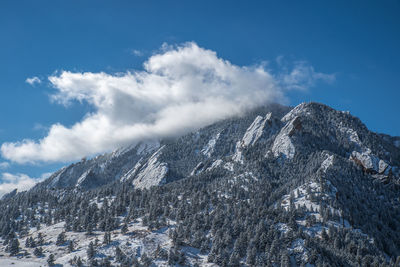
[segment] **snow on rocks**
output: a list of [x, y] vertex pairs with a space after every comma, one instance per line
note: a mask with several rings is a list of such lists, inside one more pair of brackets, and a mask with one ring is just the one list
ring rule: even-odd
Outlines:
[[126, 181], [135, 176], [138, 171], [142, 166], [142, 164], [143, 158], [140, 158], [136, 163], [132, 169], [131, 169], [122, 176], [120, 180], [123, 182]]
[[350, 156], [350, 160], [361, 166], [365, 172], [376, 174], [375, 173], [383, 174], [385, 173], [387, 174], [390, 168], [390, 167], [386, 162], [374, 155], [368, 147], [364, 146], [359, 137], [356, 131], [350, 128], [341, 126], [338, 128], [341, 132], [347, 135], [349, 141], [355, 145], [356, 150], [352, 152]]
[[208, 143], [200, 152], [209, 158], [213, 154], [215, 147], [216, 143], [218, 140], [220, 136], [220, 133], [217, 134], [217, 135], [210, 139]]
[[234, 170], [234, 164], [232, 162], [229, 162], [225, 163], [223, 167], [229, 171], [233, 172]]
[[264, 118], [260, 116], [257, 116], [256, 118], [246, 131], [242, 139], [242, 141], [241, 145], [244, 146], [254, 145], [258, 139], [262, 136], [266, 123], [271, 120], [271, 113], [268, 113]]
[[353, 151], [350, 157], [356, 163], [362, 166], [364, 170], [368, 171], [369, 172], [378, 172], [379, 170], [379, 161], [380, 161], [377, 157], [373, 155], [368, 151], [361, 152]]
[[190, 174], [190, 176], [196, 175], [201, 173], [203, 171], [204, 167], [204, 163], [202, 162], [201, 162], [197, 164], [195, 168], [194, 168]]
[[144, 155], [148, 153], [154, 152], [155, 150], [159, 149], [160, 145], [160, 142], [156, 140], [152, 140], [154, 141], [141, 142], [137, 147], [137, 152], [136, 150], [137, 155]]
[[302, 103], [298, 105], [285, 115], [281, 120], [283, 122], [287, 122], [292, 120], [300, 115], [307, 115], [312, 114], [308, 111], [307, 110], [307, 103]]
[[329, 167], [333, 165], [334, 156], [333, 155], [329, 155], [323, 162], [321, 165], [320, 169], [325, 173]]
[[[309, 258], [309, 250], [305, 245], [305, 240], [300, 238], [297, 238], [299, 239], [294, 240], [288, 250], [290, 254], [294, 255], [295, 258], [304, 262], [307, 262]], [[306, 266], [312, 266], [308, 262]]]
[[166, 182], [165, 177], [168, 171], [168, 168], [166, 163], [159, 162], [158, 159], [164, 146], [163, 146], [153, 154], [141, 170], [133, 181], [133, 185], [137, 188], [148, 188], [162, 184]]
[[346, 127], [345, 127], [340, 124], [338, 130], [347, 137], [348, 141], [354, 144], [360, 150], [362, 149], [363, 145], [359, 138], [358, 134], [357, 133], [354, 129]]
[[[303, 206], [309, 211], [317, 211], [320, 209], [320, 205], [317, 202], [313, 201], [315, 196], [323, 196], [327, 198], [333, 197], [333, 190], [330, 191], [330, 195], [323, 192], [321, 187], [318, 183], [312, 181], [300, 186], [292, 191], [291, 194], [284, 195], [281, 205], [285, 210], [289, 210], [290, 205], [291, 201], [296, 209]], [[294, 197], [291, 199], [291, 195]]]
[[206, 169], [206, 171], [212, 171], [210, 170], [214, 169], [222, 164], [224, 162], [220, 159], [218, 159], [214, 161], [211, 166]]
[[375, 174], [383, 174], [388, 175], [391, 168], [386, 162], [378, 158], [377, 156], [373, 155], [369, 149], [368, 149], [361, 152], [353, 151], [350, 157], [350, 160], [354, 161], [354, 162], [362, 167], [365, 172]]
[[92, 170], [92, 168], [90, 168], [82, 174], [78, 179], [76, 185], [76, 187], [80, 187], [81, 185], [86, 179], [88, 175]]
[[234, 160], [236, 162], [241, 162], [239, 163], [243, 164], [243, 157], [242, 152], [241, 141], [239, 141], [236, 143], [236, 147], [234, 155], [232, 156], [232, 160]]
[[235, 153], [232, 158], [234, 161], [238, 162], [243, 163], [243, 159], [242, 152], [243, 149], [249, 146], [253, 146], [262, 136], [265, 130], [266, 130], [266, 126], [267, 124], [271, 127], [273, 127], [271, 118], [272, 114], [268, 113], [265, 117], [259, 116], [257, 116], [250, 126], [249, 126], [244, 135], [242, 139], [236, 143], [236, 148]]
[[293, 119], [286, 123], [286, 125], [284, 126], [276, 137], [272, 146], [272, 152], [275, 157], [283, 156], [284, 158], [291, 159], [294, 157], [295, 153], [295, 148], [292, 142], [291, 138], [297, 130], [300, 130], [302, 126], [301, 122], [299, 117], [294, 117]]

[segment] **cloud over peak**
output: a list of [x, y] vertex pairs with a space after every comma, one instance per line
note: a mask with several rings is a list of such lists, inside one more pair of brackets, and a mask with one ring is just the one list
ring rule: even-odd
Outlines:
[[66, 127], [61, 124], [53, 124], [45, 137], [37, 141], [27, 139], [20, 142], [2, 144], [1, 151], [4, 158], [20, 163], [35, 162], [69, 161], [110, 150], [145, 139], [176, 135], [184, 133], [270, 102], [281, 102], [285, 100], [285, 90], [300, 89], [310, 86], [317, 80], [324, 80], [326, 74], [318, 73], [311, 67], [306, 64], [283, 75], [274, 75], [261, 66], [238, 66], [218, 57], [216, 52], [199, 47], [196, 43], [191, 42], [178, 46], [164, 46], [161, 52], [150, 57], [144, 64], [144, 70], [114, 74], [85, 72], [81, 73], [65, 71], [48, 78], [56, 91], [51, 97], [53, 101], [65, 105], [75, 101], [91, 105], [94, 112], [86, 115], [71, 127]]

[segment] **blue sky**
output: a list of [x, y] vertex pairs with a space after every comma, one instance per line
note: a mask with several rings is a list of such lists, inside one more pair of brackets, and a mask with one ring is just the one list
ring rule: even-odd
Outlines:
[[[303, 89], [282, 91], [290, 105], [295, 105], [304, 101], [319, 101], [341, 110], [347, 110], [359, 117], [371, 130], [400, 136], [400, 93], [399, 89], [400, 63], [400, 1], [155, 1], [0, 1], [0, 143], [15, 143], [27, 138], [37, 142], [48, 135], [50, 127], [58, 123], [66, 128], [70, 127], [102, 109], [86, 98], [79, 102], [77, 95], [69, 96], [68, 103], [62, 103], [65, 91], [61, 92], [62, 73], [105, 73], [110, 74], [143, 71], [143, 64], [152, 56], [165, 53], [189, 42], [194, 42], [195, 46], [208, 51], [215, 51], [218, 58], [225, 60], [236, 66], [263, 66], [279, 80], [280, 75], [291, 74], [302, 63], [315, 79], [302, 83]], [[7, 157], [3, 154], [0, 163], [3, 180], [20, 179], [4, 175], [26, 174], [32, 177], [39, 177], [44, 173], [53, 171], [67, 163], [46, 158], [37, 162], [14, 162], [19, 156]], [[37, 77], [43, 82], [30, 84], [25, 79]], [[58, 84], [49, 82], [48, 77], [60, 78]], [[175, 46], [171, 48], [161, 48], [164, 43]], [[104, 149], [108, 149], [114, 144], [108, 144]]]

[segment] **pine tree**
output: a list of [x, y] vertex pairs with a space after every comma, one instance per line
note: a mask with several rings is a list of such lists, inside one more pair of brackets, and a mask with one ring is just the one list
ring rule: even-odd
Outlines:
[[96, 253], [93, 242], [90, 242], [87, 250], [87, 255], [88, 259], [90, 259], [94, 258], [94, 257]]
[[35, 252], [33, 252], [36, 257], [42, 257], [43, 255], [43, 251], [42, 247], [36, 247], [34, 251]]
[[16, 238], [15, 238], [10, 242], [9, 249], [10, 256], [14, 256], [18, 254], [20, 250], [19, 243], [18, 239]]
[[120, 246], [116, 246], [115, 257], [117, 262], [122, 262], [124, 259], [125, 254], [124, 256], [124, 254], [119, 247]]
[[74, 251], [74, 244], [72, 240], [71, 239], [68, 243], [68, 250], [70, 253]]
[[106, 232], [104, 233], [103, 244], [109, 245], [111, 242], [111, 234], [110, 232]]
[[59, 246], [63, 245], [66, 241], [65, 240], [65, 236], [66, 238], [65, 232], [62, 232], [57, 236], [56, 245]]
[[39, 232], [37, 238], [37, 245], [42, 246], [44, 243], [44, 238], [43, 234]]
[[53, 254], [50, 254], [47, 260], [48, 265], [50, 266], [54, 266], [55, 260], [55, 258]]
[[128, 226], [125, 222], [121, 229], [121, 233], [124, 234], [126, 234], [128, 231]]

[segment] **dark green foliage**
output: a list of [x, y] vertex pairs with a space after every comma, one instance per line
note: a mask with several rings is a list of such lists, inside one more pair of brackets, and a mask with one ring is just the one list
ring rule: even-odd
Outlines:
[[47, 262], [49, 266], [54, 266], [55, 262], [55, 258], [53, 254], [50, 254], [48, 257]]

